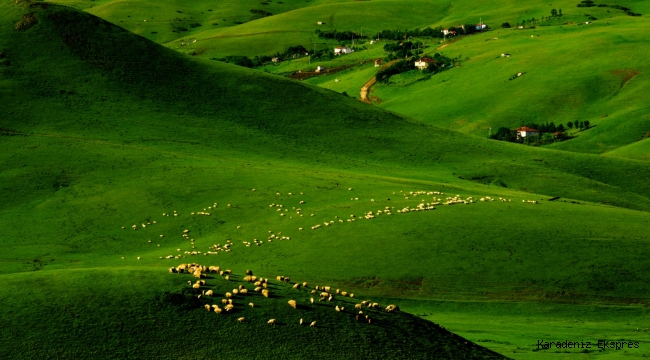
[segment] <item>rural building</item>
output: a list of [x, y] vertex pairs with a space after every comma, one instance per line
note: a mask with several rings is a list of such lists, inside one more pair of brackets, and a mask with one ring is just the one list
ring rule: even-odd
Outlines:
[[431, 63], [435, 63], [435, 60], [428, 58], [424, 57], [426, 58], [422, 58], [418, 61], [415, 61], [415, 67], [421, 70], [428, 68], [429, 64]]
[[504, 53], [503, 53], [502, 52], [501, 57], [507, 57], [505, 58], [510, 57], [510, 54]]
[[524, 126], [517, 129], [516, 130], [518, 133], [518, 137], [537, 136], [540, 134], [540, 131], [535, 129]]
[[522, 25], [518, 26], [519, 29], [524, 29], [524, 26], [520, 26]]
[[378, 59], [374, 61], [375, 67], [377, 67], [381, 66], [382, 62], [382, 59]]
[[443, 35], [447, 35], [449, 34], [449, 30], [447, 29], [443, 29], [442, 31]]
[[325, 68], [319, 65], [316, 69], [315, 71], [317, 72], [321, 72], [321, 71], [325, 70]]
[[334, 51], [335, 55], [346, 54], [353, 52], [353, 50], [346, 46], [338, 46], [334, 48]]
[[483, 30], [487, 28], [487, 25], [482, 23], [478, 24], [476, 24], [476, 30], [480, 30], [479, 31]]
[[276, 63], [280, 61], [279, 57], [274, 57], [270, 60], [275, 63]]
[[322, 21], [318, 21], [317, 24], [318, 25], [323, 25], [323, 22]]

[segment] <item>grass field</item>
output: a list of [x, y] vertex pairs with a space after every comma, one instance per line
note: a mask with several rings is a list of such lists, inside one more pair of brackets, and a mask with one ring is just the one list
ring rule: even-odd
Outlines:
[[[331, 349], [330, 358], [386, 357], [424, 357], [434, 351], [443, 358], [480, 358], [488, 353], [463, 338], [512, 358], [555, 359], [558, 353], [532, 349], [540, 335], [552, 340], [625, 339], [648, 345], [647, 326], [649, 240], [647, 230], [650, 165], [637, 155], [637, 160], [507, 144], [446, 129], [446, 124], [404, 117], [321, 88], [256, 71], [180, 54], [82, 12], [57, 6], [3, 1], [0, 6], [0, 97], [8, 107], [0, 121], [0, 242], [5, 250], [0, 257], [0, 296], [7, 309], [3, 311], [2, 352], [49, 357], [203, 357], [218, 352], [232, 358], [264, 358], [290, 353], [305, 359], [319, 349], [317, 339]], [[199, 307], [181, 311], [167, 302], [165, 292], [181, 294], [189, 275], [167, 274], [167, 268], [183, 262], [220, 265], [240, 276], [248, 268], [267, 278], [284, 275], [313, 284], [328, 284], [399, 308], [442, 325], [462, 338], [403, 312], [391, 323], [386, 312], [376, 312], [378, 327], [364, 327], [331, 309], [334, 304], [298, 309], [323, 323], [322, 329], [299, 328], [287, 302], [295, 290], [272, 283], [279, 297], [267, 300], [255, 294], [260, 310], [245, 307], [247, 300], [238, 297], [239, 313], [252, 322], [236, 323], [238, 315], [219, 317]], [[358, 85], [372, 72], [370, 66], [308, 81], [343, 92], [346, 82]], [[397, 212], [456, 196], [473, 203], [435, 206], [435, 210]], [[232, 251], [206, 255], [187, 255], [229, 241]], [[207, 279], [220, 295], [232, 285], [217, 277]], [[436, 76], [444, 77], [470, 69], [474, 54], [463, 66]], [[561, 355], [616, 358], [620, 352]], [[207, 341], [194, 333], [214, 332], [221, 341]], [[282, 324], [268, 327], [264, 321], [275, 316]], [[639, 357], [645, 354], [643, 347], [625, 354]], [[454, 44], [481, 43], [478, 36]], [[268, 239], [270, 231], [291, 240]], [[16, 32], [19, 20], [32, 27]], [[181, 235], [188, 228], [191, 241]], [[497, 201], [479, 201], [489, 195]], [[284, 347], [273, 347], [282, 338]], [[375, 218], [363, 218], [371, 210]]]

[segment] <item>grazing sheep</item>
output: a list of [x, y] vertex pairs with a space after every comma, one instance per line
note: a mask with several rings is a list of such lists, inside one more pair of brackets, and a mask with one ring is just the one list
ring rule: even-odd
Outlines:
[[338, 313], [339, 312], [341, 311], [338, 305], [335, 307], [335, 309]]
[[248, 305], [252, 308], [254, 307], [254, 303], [250, 302]]
[[233, 289], [232, 291], [234, 295], [237, 295], [239, 292], [239, 290], [237, 289]]
[[354, 298], [354, 294], [353, 293], [349, 295], [350, 298]]
[[310, 303], [313, 304], [314, 303], [314, 299], [312, 296], [310, 299]]
[[303, 287], [307, 287], [308, 283], [307, 282], [303, 282], [302, 285]]
[[267, 324], [274, 325], [275, 325], [276, 321], [276, 319], [270, 319], [267, 323]]
[[225, 296], [227, 297], [225, 298], [229, 298], [228, 299], [232, 297], [232, 293], [228, 292], [226, 292]]
[[318, 293], [317, 292], [316, 290], [312, 290], [311, 293], [312, 294], [314, 295]]
[[265, 290], [262, 290], [262, 293], [264, 297], [268, 298], [269, 296], [269, 291], [267, 289], [263, 289]]
[[191, 286], [195, 289], [199, 289], [200, 288], [200, 284], [194, 284]]
[[223, 308], [228, 312], [230, 312], [234, 307], [234, 305], [230, 304], [227, 305]]
[[361, 309], [362, 308], [362, 304], [355, 304], [355, 309]]
[[221, 314], [222, 310], [221, 308], [217, 307], [215, 309], [214, 307], [214, 312], [218, 314]]
[[299, 324], [302, 325], [303, 324], [303, 320], [302, 317], [299, 321]]
[[240, 289], [240, 294], [247, 294], [248, 292], [248, 290], [246, 289], [242, 289], [241, 291]]
[[262, 287], [257, 287], [253, 290], [256, 292], [260, 292], [262, 289]]
[[205, 296], [213, 296], [213, 290], [209, 290], [205, 292], [204, 295]]
[[211, 311], [211, 306], [209, 304], [205, 304], [204, 307], [207, 311]]
[[316, 321], [312, 321], [314, 322], [311, 322], [310, 327], [315, 327], [316, 325]]
[[333, 300], [333, 296], [331, 294], [328, 299], [328, 301], [332, 301]]
[[340, 289], [336, 289], [336, 294], [340, 294]]
[[206, 285], [206, 281], [204, 280], [200, 280], [196, 282], [198, 283], [202, 286], [205, 286]]
[[299, 289], [300, 285], [301, 284], [297, 283], [293, 285], [292, 288], [297, 289]]
[[222, 304], [227, 304], [228, 303], [227, 299], [222, 299]]
[[229, 281], [230, 280], [229, 275], [227, 275], [223, 278], [227, 281]]
[[239, 317], [237, 321], [241, 323], [246, 319], [243, 317]]
[[388, 312], [399, 311], [399, 307], [395, 306], [397, 305], [391, 304], [389, 305], [384, 309]]
[[343, 291], [341, 293], [342, 296], [347, 296], [347, 292]]
[[296, 308], [297, 304], [295, 300], [289, 300], [288, 303], [292, 308]]

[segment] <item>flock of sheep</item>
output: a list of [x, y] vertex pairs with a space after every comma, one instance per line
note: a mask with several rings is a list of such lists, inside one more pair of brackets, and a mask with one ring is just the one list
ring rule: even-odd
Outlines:
[[[209, 312], [213, 312], [217, 314], [228, 314], [236, 311], [235, 295], [242, 297], [250, 297], [251, 301], [246, 305], [254, 309], [253, 295], [258, 293], [266, 298], [270, 298], [269, 279], [255, 276], [251, 270], [247, 270], [242, 280], [247, 283], [252, 283], [254, 287], [250, 293], [246, 285], [241, 284], [231, 290], [224, 292], [220, 304], [204, 304], [203, 308]], [[206, 266], [195, 263], [177, 265], [168, 269], [169, 273], [181, 273], [189, 274], [198, 279], [194, 283], [190, 280], [186, 283], [198, 292], [197, 298], [212, 298], [218, 296], [213, 289], [206, 289], [207, 283], [206, 279], [209, 272], [219, 275], [226, 281], [231, 281], [232, 270], [223, 270], [218, 266]], [[334, 289], [330, 286], [314, 286], [310, 289], [307, 282], [298, 282], [292, 283], [290, 277], [276, 276], [276, 282], [287, 284], [296, 290], [307, 289], [311, 295], [307, 301], [311, 304], [315, 304], [315, 296], [319, 298], [318, 302], [334, 302], [338, 296], [354, 299], [355, 295], [339, 289]], [[346, 311], [340, 302], [334, 307], [334, 311], [342, 314], [346, 313], [354, 314], [357, 321], [371, 324], [372, 320], [369, 314], [365, 314], [363, 310], [376, 309], [382, 309], [379, 304], [370, 300], [365, 300], [355, 304], [353, 311]], [[317, 320], [305, 321], [301, 317], [298, 322], [300, 326], [309, 323], [309, 327], [316, 327]], [[287, 302], [290, 308], [299, 309], [298, 300], [292, 299]], [[384, 310], [389, 313], [400, 310], [396, 305], [390, 304]], [[274, 317], [266, 322], [270, 325], [274, 325], [278, 322]], [[236, 320], [240, 323], [246, 321], [246, 317], [240, 317]]]
[[[471, 204], [478, 202], [495, 201], [492, 197], [486, 196], [476, 200], [472, 197], [461, 198], [460, 195], [443, 197], [444, 193], [436, 191], [413, 191], [407, 192], [399, 191], [405, 200], [414, 200], [421, 199], [419, 204], [413, 207], [407, 206], [396, 210], [397, 214], [433, 210], [440, 205]], [[230, 239], [225, 240], [225, 244], [214, 244], [208, 247], [207, 251], [196, 250], [194, 239], [189, 236], [190, 230], [186, 229], [181, 234], [184, 239], [189, 241], [192, 250], [183, 251], [179, 248], [176, 255], [159, 256], [160, 259], [179, 259], [187, 256], [202, 255], [217, 255], [221, 252], [231, 252], [234, 244]], [[349, 218], [344, 220], [336, 216], [331, 220], [311, 226], [312, 230], [331, 226], [337, 223], [351, 223], [360, 220], [371, 220], [383, 215], [389, 216], [393, 214], [394, 207], [386, 206], [384, 208], [373, 211], [368, 211], [359, 216], [351, 214]], [[294, 206], [290, 210], [282, 204], [272, 202], [269, 207], [275, 209], [281, 217], [301, 217], [305, 215], [302, 208]], [[290, 236], [284, 235], [280, 232], [275, 233], [270, 230], [267, 242], [291, 240]], [[191, 212], [191, 215], [211, 216], [210, 211], [218, 207], [218, 202], [214, 203], [204, 208], [203, 211]], [[251, 241], [241, 241], [245, 247], [262, 246], [265, 242], [256, 238]], [[133, 230], [143, 229], [158, 223], [154, 220], [138, 225], [132, 225]], [[174, 209], [173, 213], [162, 213], [164, 217], [179, 216], [178, 212]], [[539, 204], [534, 200], [521, 200], [525, 203]], [[498, 200], [502, 202], [509, 202], [513, 200], [499, 197]], [[306, 200], [300, 200], [298, 205], [306, 205]], [[432, 197], [430, 201], [425, 200], [425, 197]], [[236, 229], [241, 230], [241, 225], [237, 225]], [[297, 231], [303, 231], [303, 227], [299, 227]], [[288, 192], [288, 196], [292, 198], [293, 194]], [[358, 201], [358, 198], [350, 198], [354, 201]], [[311, 213], [309, 217], [314, 217], [315, 213]], [[276, 196], [283, 195], [277, 191]], [[374, 203], [376, 199], [369, 199]], [[231, 203], [226, 205], [231, 208]], [[299, 195], [305, 195], [301, 191]], [[348, 188], [349, 192], [354, 189]], [[164, 234], [159, 235], [163, 238]]]

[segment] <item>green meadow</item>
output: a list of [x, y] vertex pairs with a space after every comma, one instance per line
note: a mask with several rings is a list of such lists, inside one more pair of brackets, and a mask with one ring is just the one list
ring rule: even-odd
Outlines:
[[[477, 8], [468, 2], [326, 2], [211, 5], [207, 3], [63, 2], [64, 6], [38, 2], [0, 1], [0, 197], [0, 283], [1, 317], [0, 356], [83, 358], [271, 358], [424, 358], [607, 359], [645, 357], [648, 352], [650, 222], [650, 170], [644, 145], [644, 76], [642, 56], [644, 17], [617, 16], [588, 25], [543, 25], [531, 30], [497, 29], [454, 42], [439, 51], [451, 57], [463, 55], [462, 65], [420, 81], [418, 73], [402, 74], [372, 89], [381, 102], [370, 106], [356, 100], [359, 88], [376, 73], [373, 59], [383, 57], [382, 43], [321, 65], [348, 69], [299, 82], [266, 72], [287, 74], [314, 66], [306, 57], [255, 70], [209, 60], [212, 56], [266, 54], [310, 39], [319, 20], [342, 31], [363, 26], [403, 28], [473, 21], [484, 12], [500, 23], [548, 13], [548, 4], [510, 2], [496, 11], [497, 1]], [[597, 125], [571, 140], [542, 148], [487, 140], [486, 127], [517, 126], [520, 121], [569, 121], [579, 116]], [[628, 349], [537, 349], [538, 341], [632, 341], [640, 347]], [[209, 272], [201, 289], [190, 287], [198, 278], [167, 271], [187, 262], [233, 270], [230, 279]], [[241, 284], [250, 293], [235, 295], [233, 313], [208, 313], [203, 305], [222, 305], [223, 297]], [[202, 25], [180, 35], [171, 31], [170, 18], [192, 15]], [[242, 280], [247, 269], [269, 280], [270, 298], [253, 291], [254, 284]], [[321, 301], [310, 291], [324, 284], [356, 295]], [[263, 7], [275, 15], [246, 23], [249, 8]], [[153, 36], [125, 19], [150, 16]], [[284, 34], [279, 41], [256, 47], [272, 34], [244, 36], [268, 31]], [[579, 18], [574, 2], [561, 2], [567, 18]], [[364, 308], [361, 319], [354, 305], [370, 299], [382, 308]], [[207, 29], [208, 22], [229, 18], [228, 25]], [[623, 4], [643, 13], [648, 6], [632, 1]], [[597, 17], [607, 14], [604, 8], [588, 8]], [[427, 52], [436, 52], [437, 41], [429, 39]], [[292, 278], [288, 285], [275, 280], [278, 274]], [[519, 70], [526, 74], [512, 82], [506, 79]], [[198, 41], [180, 49], [189, 34]], [[398, 305], [401, 311], [385, 312], [387, 304]], [[621, 59], [604, 50], [614, 46]], [[203, 296], [202, 290], [214, 290], [215, 297]], [[593, 46], [579, 51], [578, 44], [587, 42]], [[286, 304], [294, 298], [297, 310]]]

